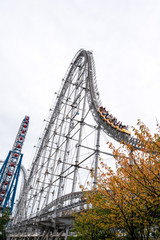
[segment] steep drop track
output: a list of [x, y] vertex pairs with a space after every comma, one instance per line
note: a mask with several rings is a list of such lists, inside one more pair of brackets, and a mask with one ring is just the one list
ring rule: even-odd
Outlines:
[[77, 57], [78, 58], [81, 56], [83, 56], [86, 60], [88, 63], [88, 90], [89, 88], [88, 95], [88, 102], [94, 118], [98, 125], [100, 125], [107, 134], [108, 135], [112, 138], [119, 142], [123, 141], [128, 143], [132, 145], [134, 147], [138, 147], [138, 143], [137, 139], [130, 136], [122, 132], [118, 131], [104, 122], [100, 117], [100, 116], [97, 110], [101, 106], [101, 102], [100, 97], [97, 86], [95, 71], [95, 66], [93, 56], [91, 52], [83, 50], [80, 50], [80, 51]]

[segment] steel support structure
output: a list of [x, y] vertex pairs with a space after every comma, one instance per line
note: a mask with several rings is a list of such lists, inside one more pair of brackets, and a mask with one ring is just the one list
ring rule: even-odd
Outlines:
[[51, 239], [59, 239], [60, 237], [66, 239], [73, 221], [72, 212], [86, 207], [82, 197], [81, 187], [88, 187], [88, 191], [97, 185], [98, 165], [99, 157], [109, 157], [114, 156], [104, 148], [105, 144], [102, 142], [101, 133], [104, 132], [108, 136], [119, 142], [125, 141], [137, 147], [138, 143], [136, 139], [124, 133], [118, 131], [107, 124], [102, 120], [97, 110], [102, 105], [101, 102], [96, 80], [95, 66], [92, 52], [81, 49], [74, 57], [68, 69], [56, 98], [55, 102], [51, 109], [49, 117], [46, 121], [46, 125], [43, 133], [40, 138], [32, 164], [28, 181], [20, 199], [16, 215], [8, 230], [9, 236], [14, 239], [21, 236], [26, 240], [29, 235], [37, 239], [40, 237]]

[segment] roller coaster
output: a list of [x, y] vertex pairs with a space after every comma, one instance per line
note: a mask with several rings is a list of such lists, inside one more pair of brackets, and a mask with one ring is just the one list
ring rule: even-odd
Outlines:
[[110, 158], [114, 159], [112, 153], [106, 151], [106, 144], [104, 148], [103, 136], [110, 137], [119, 143], [124, 142], [131, 144], [134, 148], [138, 148], [138, 142], [136, 138], [132, 137], [130, 131], [125, 127], [108, 119], [104, 113], [97, 85], [95, 69], [95, 65], [92, 52], [81, 49], [74, 57], [63, 79], [59, 92], [57, 93], [55, 102], [51, 109], [42, 135], [39, 140], [26, 186], [19, 200], [13, 220], [8, 229], [8, 239], [59, 239], [60, 237], [66, 240], [73, 222], [72, 213], [85, 207], [80, 185], [86, 186], [89, 181], [91, 190], [96, 184], [98, 163], [100, 158]]

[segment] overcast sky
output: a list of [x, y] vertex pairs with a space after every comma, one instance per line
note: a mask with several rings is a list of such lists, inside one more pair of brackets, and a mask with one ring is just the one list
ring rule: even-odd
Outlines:
[[145, 122], [154, 132], [156, 123], [155, 116], [160, 121], [159, 93], [160, 87], [160, 0], [149, 0], [58, 0], [1, 0], [0, 3], [0, 159], [5, 159], [13, 144], [20, 124], [25, 115], [30, 115], [30, 124], [29, 129], [23, 149], [24, 156], [23, 163], [27, 167], [33, 156], [33, 147], [37, 142], [39, 136], [43, 125], [43, 121], [48, 115], [50, 107], [54, 97], [54, 93], [58, 90], [67, 69], [72, 59], [78, 50], [82, 48], [93, 51], [96, 66], [97, 80], [100, 96], [104, 106], [109, 109], [111, 113], [124, 123], [132, 126], [136, 126], [137, 118]]

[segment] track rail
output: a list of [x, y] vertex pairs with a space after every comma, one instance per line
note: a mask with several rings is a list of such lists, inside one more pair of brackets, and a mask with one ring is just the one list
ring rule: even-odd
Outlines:
[[139, 143], [137, 139], [124, 133], [117, 130], [105, 123], [101, 118], [98, 112], [98, 108], [103, 104], [101, 104], [100, 95], [98, 89], [96, 78], [95, 67], [95, 65], [92, 52], [88, 51], [86, 51], [82, 49], [83, 50], [80, 50], [75, 61], [81, 56], [85, 57], [87, 62], [88, 62], [88, 76], [87, 81], [88, 93], [87, 95], [88, 99], [88, 103], [94, 119], [96, 122], [103, 130], [107, 135], [119, 142], [123, 141], [128, 143], [132, 145], [133, 147], [138, 148], [138, 143]]

